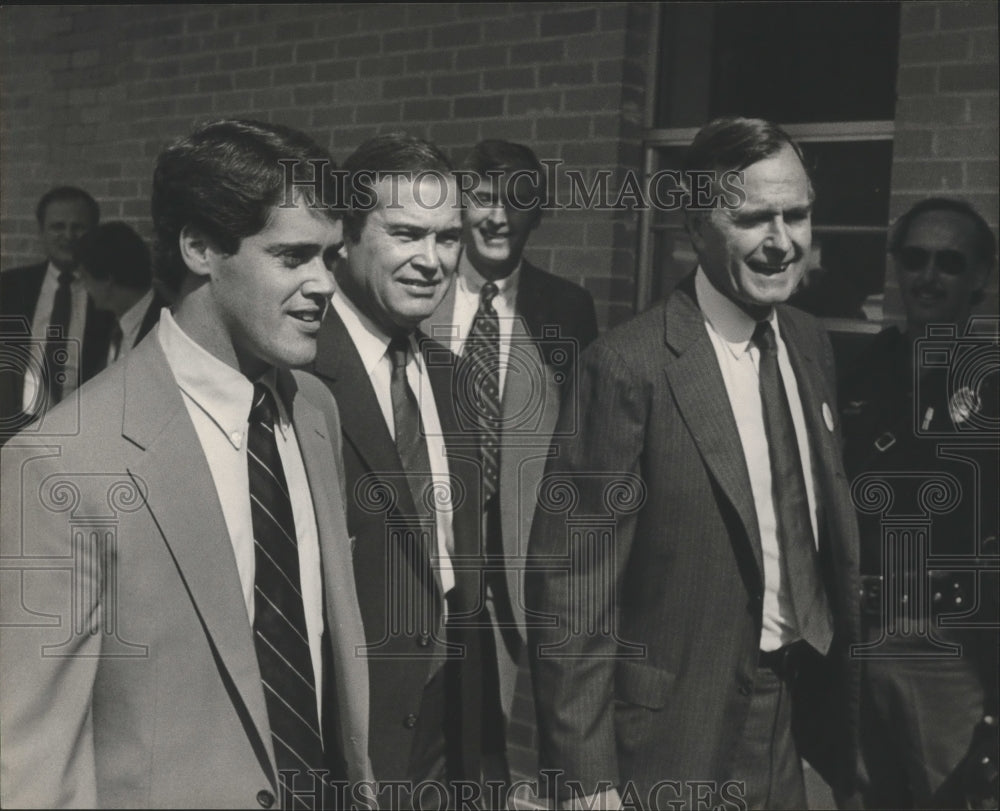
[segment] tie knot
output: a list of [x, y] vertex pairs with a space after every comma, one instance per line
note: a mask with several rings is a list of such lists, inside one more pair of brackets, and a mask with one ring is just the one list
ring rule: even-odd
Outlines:
[[769, 321], [762, 321], [757, 323], [751, 341], [758, 347], [762, 354], [773, 354], [776, 350], [776, 338], [772, 327]]
[[488, 311], [492, 310], [492, 302], [499, 292], [498, 286], [492, 282], [486, 282], [481, 289], [481, 310]]
[[261, 382], [255, 382], [253, 400], [250, 415], [250, 423], [263, 423], [272, 427], [275, 423], [276, 405], [274, 397], [270, 389]]
[[390, 341], [387, 352], [395, 370], [406, 367], [410, 347], [410, 343], [408, 337], [403, 335], [396, 335]]
[[58, 277], [58, 285], [61, 287], [66, 287], [71, 285], [75, 277], [73, 270], [60, 270]]

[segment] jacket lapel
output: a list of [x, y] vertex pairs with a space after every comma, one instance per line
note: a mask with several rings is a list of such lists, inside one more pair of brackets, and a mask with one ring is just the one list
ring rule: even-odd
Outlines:
[[665, 341], [675, 356], [666, 365], [666, 375], [678, 408], [708, 469], [736, 510], [745, 528], [762, 582], [763, 578], [762, 548], [748, 472], [736, 424], [729, 403], [728, 395], [715, 352], [705, 326], [702, 314], [694, 300], [693, 277], [689, 277], [690, 285], [682, 284], [669, 299], [665, 308]]
[[146, 505], [173, 558], [218, 661], [223, 679], [235, 688], [234, 701], [243, 703], [237, 711], [250, 717], [257, 739], [251, 741], [258, 755], [263, 752], [274, 775], [274, 761], [266, 709], [252, 633], [226, 524], [215, 490], [211, 472], [179, 390], [157, 340], [149, 340], [125, 357], [125, 398], [122, 435], [145, 451], [144, 457], [129, 473], [147, 483]]

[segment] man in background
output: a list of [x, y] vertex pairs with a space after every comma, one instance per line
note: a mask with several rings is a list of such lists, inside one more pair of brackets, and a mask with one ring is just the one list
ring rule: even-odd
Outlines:
[[79, 251], [82, 278], [89, 295], [99, 309], [113, 312], [117, 322], [109, 340], [108, 365], [125, 356], [157, 323], [161, 311], [169, 302], [154, 288], [150, 252], [145, 242], [133, 229], [123, 222], [111, 222], [100, 225], [82, 238]]
[[[996, 323], [970, 318], [995, 265], [996, 239], [976, 209], [962, 201], [938, 197], [919, 201], [892, 226], [888, 246], [906, 313], [906, 331], [891, 327], [877, 335], [841, 385], [846, 470], [855, 482], [861, 532], [863, 662], [861, 740], [870, 782], [865, 795], [866, 808], [995, 808], [997, 795], [997, 620], [997, 556], [998, 382]], [[910, 543], [919, 535], [895, 526], [904, 514], [928, 518], [928, 544], [920, 549]], [[883, 484], [892, 490], [891, 514], [864, 508], [870, 493]], [[922, 495], [928, 485], [947, 491], [952, 482], [954, 502], [939, 510]]]
[[488, 561], [485, 584], [487, 605], [495, 629], [503, 719], [491, 719], [488, 726], [500, 733], [490, 747], [494, 777], [510, 779], [501, 736], [510, 719], [517, 676], [526, 637], [523, 598], [523, 574], [538, 484], [545, 467], [562, 391], [568, 391], [580, 352], [598, 335], [593, 297], [582, 287], [539, 268], [524, 258], [525, 246], [541, 220], [547, 193], [544, 170], [529, 146], [491, 138], [478, 143], [463, 163], [463, 248], [456, 279], [423, 329], [460, 356], [460, 410], [482, 429], [482, 477], [485, 495], [481, 529]]
[[114, 320], [110, 312], [99, 312], [87, 292], [79, 272], [79, 243], [83, 235], [97, 226], [100, 214], [97, 202], [83, 188], [61, 186], [49, 190], [39, 201], [36, 211], [40, 240], [47, 259], [37, 264], [0, 272], [0, 316], [4, 317], [2, 336], [9, 352], [24, 351], [18, 361], [4, 364], [0, 400], [0, 429], [9, 434], [41, 415], [104, 367]]

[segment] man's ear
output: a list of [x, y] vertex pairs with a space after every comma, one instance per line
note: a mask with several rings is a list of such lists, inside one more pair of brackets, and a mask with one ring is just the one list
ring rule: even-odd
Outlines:
[[684, 214], [686, 230], [696, 251], [700, 251], [705, 242], [705, 238], [704, 233], [706, 224], [706, 219], [709, 215], [709, 212], [703, 211], [694, 211], [687, 209]]
[[191, 225], [183, 226], [178, 239], [180, 254], [187, 267], [195, 274], [199, 276], [208, 276], [213, 268], [215, 260], [219, 255], [208, 238], [199, 230]]

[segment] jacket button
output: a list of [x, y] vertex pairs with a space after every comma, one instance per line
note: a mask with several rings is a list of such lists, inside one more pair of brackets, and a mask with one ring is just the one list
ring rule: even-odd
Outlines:
[[403, 721], [404, 727], [408, 729], [412, 729], [416, 726], [417, 720], [417, 716], [411, 713], [407, 715]]
[[270, 808], [274, 805], [275, 797], [269, 790], [262, 790], [257, 793], [256, 798], [259, 805], [265, 809]]
[[427, 648], [430, 644], [430, 635], [425, 632], [421, 632], [417, 639], [417, 645], [422, 648]]

